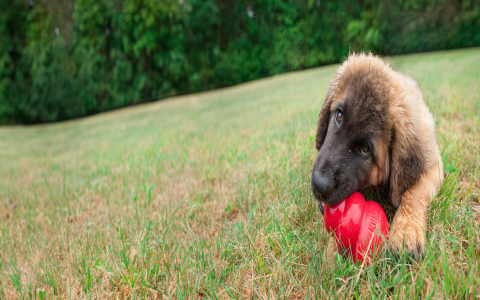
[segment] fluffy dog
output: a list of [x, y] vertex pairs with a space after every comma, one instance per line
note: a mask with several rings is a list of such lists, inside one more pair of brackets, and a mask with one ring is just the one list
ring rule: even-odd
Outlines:
[[[357, 190], [361, 190], [370, 186], [384, 186], [388, 188], [391, 201], [396, 210], [390, 229], [389, 239], [392, 250], [398, 254], [404, 251], [415, 257], [424, 253], [425, 243], [425, 235], [429, 203], [436, 193], [443, 180], [443, 166], [435, 136], [435, 128], [433, 116], [424, 102], [422, 94], [416, 82], [411, 78], [394, 70], [379, 58], [370, 54], [351, 54], [345, 62], [340, 66], [329, 87], [319, 116], [315, 147], [319, 151], [312, 170], [311, 183], [312, 193], [319, 203], [323, 214], [323, 203], [332, 205], [337, 204]], [[332, 255], [336, 250], [335, 241], [331, 238], [327, 252]]]

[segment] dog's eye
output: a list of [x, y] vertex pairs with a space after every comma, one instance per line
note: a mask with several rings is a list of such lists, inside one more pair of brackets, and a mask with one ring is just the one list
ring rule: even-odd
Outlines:
[[363, 154], [368, 154], [370, 151], [369, 147], [366, 143], [365, 146], [364, 144], [360, 150]]
[[336, 120], [338, 124], [339, 122], [339, 125], [342, 121], [343, 117], [343, 113], [340, 109], [338, 112], [337, 110], [336, 116]]

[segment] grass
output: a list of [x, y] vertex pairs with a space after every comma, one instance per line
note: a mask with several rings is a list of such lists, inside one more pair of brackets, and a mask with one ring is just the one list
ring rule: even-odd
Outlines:
[[480, 299], [480, 117], [480, 48], [471, 49], [387, 58], [397, 70], [407, 73], [417, 80], [437, 123], [437, 134], [446, 172], [445, 184], [431, 205], [427, 236], [428, 250], [424, 259], [412, 264], [405, 258], [393, 260], [387, 254], [368, 267], [355, 265], [348, 259], [336, 257], [336, 267], [328, 267], [322, 255], [328, 240], [323, 221], [310, 194], [309, 177], [315, 155], [314, 140], [316, 121], [329, 82], [337, 67], [331, 66], [283, 75], [216, 91], [186, 96], [121, 110], [75, 121], [41, 126], [0, 127], [0, 299], [63, 299], [146, 298], [279, 299], [292, 298]]

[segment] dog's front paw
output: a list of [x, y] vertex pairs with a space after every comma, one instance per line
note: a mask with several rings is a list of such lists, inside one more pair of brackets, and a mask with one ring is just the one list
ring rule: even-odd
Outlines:
[[392, 227], [390, 231], [389, 236], [390, 249], [392, 253], [396, 256], [401, 256], [406, 253], [412, 258], [419, 259], [424, 256], [425, 252], [425, 233], [421, 226], [411, 221], [399, 220], [398, 219], [393, 221]]
[[331, 237], [330, 237], [328, 245], [324, 253], [324, 262], [331, 268], [333, 268], [335, 265], [335, 256], [337, 255], [338, 251], [337, 244], [336, 246], [335, 238]]

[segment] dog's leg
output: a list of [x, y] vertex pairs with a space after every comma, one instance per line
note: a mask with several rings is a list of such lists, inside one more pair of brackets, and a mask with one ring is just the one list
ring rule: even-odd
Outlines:
[[426, 173], [421, 176], [418, 182], [403, 194], [401, 203], [395, 215], [389, 235], [389, 240], [393, 248], [393, 252], [398, 254], [404, 251], [408, 251], [408, 254], [416, 258], [424, 254], [425, 248], [425, 236], [427, 221], [428, 208], [431, 200], [435, 195], [443, 178], [443, 172], [441, 169], [441, 162], [435, 166], [432, 166]]
[[323, 261], [327, 263], [330, 268], [333, 268], [335, 263], [335, 255], [338, 251], [337, 245], [334, 237], [330, 237], [328, 245], [323, 255]]

